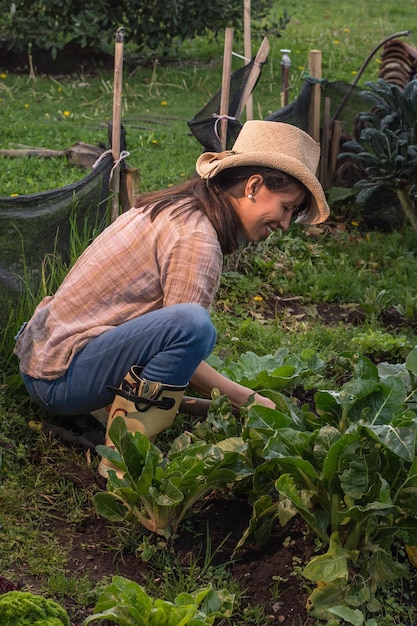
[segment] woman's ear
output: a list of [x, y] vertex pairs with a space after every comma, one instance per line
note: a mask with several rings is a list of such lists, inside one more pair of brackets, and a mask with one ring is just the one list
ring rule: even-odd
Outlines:
[[263, 182], [263, 178], [260, 174], [256, 174], [249, 177], [246, 183], [245, 188], [245, 196], [253, 199], [256, 193]]

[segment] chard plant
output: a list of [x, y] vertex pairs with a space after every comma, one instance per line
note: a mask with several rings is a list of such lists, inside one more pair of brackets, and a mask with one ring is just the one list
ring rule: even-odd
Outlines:
[[288, 348], [282, 348], [277, 350], [272, 354], [261, 356], [249, 351], [241, 355], [238, 362], [229, 361], [223, 362], [218, 357], [212, 356], [208, 359], [213, 366], [229, 379], [236, 381], [255, 391], [262, 390], [284, 391], [289, 392], [298, 385], [307, 381], [312, 375], [319, 376], [324, 367], [324, 363], [315, 351], [310, 349], [303, 349], [299, 355], [290, 354]]
[[209, 626], [218, 618], [231, 616], [234, 600], [234, 596], [225, 589], [215, 590], [209, 586], [190, 593], [181, 593], [171, 602], [161, 599], [154, 599], [149, 596], [144, 588], [135, 582], [120, 576], [115, 576], [110, 585], [105, 588], [98, 600], [94, 609], [94, 614], [84, 620], [83, 626], [100, 621], [110, 621], [122, 626]]
[[[373, 611], [377, 610], [374, 594], [381, 582], [396, 579], [407, 574], [408, 565], [396, 559], [395, 545], [417, 545], [417, 463], [416, 454], [417, 408], [417, 348], [413, 348], [404, 364], [375, 366], [365, 356], [351, 357], [355, 364], [353, 378], [337, 391], [320, 390], [315, 393], [315, 413], [305, 407], [300, 410], [298, 424], [282, 417], [282, 426], [274, 430], [263, 427], [265, 445], [261, 454], [265, 460], [254, 472], [252, 493], [253, 515], [249, 528], [242, 541], [253, 535], [259, 541], [266, 541], [272, 524], [277, 519], [284, 525], [298, 512], [314, 533], [327, 547], [327, 552], [312, 558], [303, 571], [304, 577], [316, 585], [310, 596], [311, 607], [316, 617], [329, 616], [328, 609], [338, 607], [335, 613], [360, 607]], [[272, 484], [280, 496], [274, 498]]]
[[115, 467], [123, 472], [123, 478], [119, 478], [114, 470], [110, 470], [107, 482], [107, 491], [95, 494], [93, 501], [97, 512], [113, 522], [138, 521], [147, 529], [159, 535], [167, 538], [176, 532], [178, 526], [193, 504], [211, 490], [224, 489], [248, 476], [252, 470], [245, 458], [246, 447], [240, 438], [225, 439], [217, 444], [212, 444], [199, 440], [192, 442], [189, 434], [185, 433], [176, 438], [166, 456], [141, 433], [129, 434], [122, 417], [115, 419], [109, 431], [110, 436], [115, 446], [114, 450], [105, 446], [97, 446], [98, 453], [113, 463]]
[[[229, 401], [214, 391], [213, 402], [207, 421], [197, 426], [194, 433], [183, 433], [172, 444], [166, 456], [141, 433], [128, 434], [123, 418], [114, 420], [110, 430], [110, 436], [115, 446], [115, 450], [105, 446], [97, 446], [98, 453], [112, 462], [115, 467], [123, 472], [123, 478], [119, 478], [114, 471], [110, 471], [107, 483], [107, 491], [96, 494], [93, 499], [97, 512], [113, 522], [138, 521], [148, 530], [161, 536], [168, 537], [175, 533], [180, 523], [195, 502], [211, 491], [239, 485], [247, 489], [255, 466], [261, 461], [261, 444], [249, 446], [243, 437], [245, 427], [243, 421], [234, 415]], [[244, 353], [238, 363], [229, 363], [224, 370], [230, 378], [238, 379], [253, 390], [266, 388], [279, 407], [284, 398], [277, 390], [292, 389], [304, 379], [320, 370], [323, 364], [314, 352], [306, 349], [299, 357], [290, 356], [287, 350], [279, 350], [275, 354], [260, 357], [253, 353]], [[274, 426], [281, 423], [282, 413], [266, 408], [266, 413], [279, 421]]]
[[[192, 433], [184, 433], [174, 441], [166, 456], [144, 436], [128, 434], [122, 418], [114, 420], [110, 434], [117, 450], [99, 446], [97, 451], [125, 473], [122, 479], [110, 471], [106, 493], [98, 493], [93, 498], [98, 512], [112, 521], [137, 520], [150, 531], [165, 537], [172, 536], [193, 504], [212, 489], [232, 489], [247, 497], [254, 510], [247, 529], [236, 546], [236, 551], [250, 538], [261, 544], [267, 541], [275, 523], [286, 524], [298, 513], [325, 548], [322, 554], [312, 557], [303, 570], [304, 577], [314, 585], [309, 600], [312, 612], [316, 617], [329, 619], [332, 613], [350, 623], [365, 624], [364, 611], [376, 612], [379, 606], [375, 594], [380, 583], [406, 576], [408, 565], [396, 557], [398, 546], [417, 547], [417, 463], [416, 454], [417, 412], [417, 346], [409, 354], [404, 363], [375, 365], [364, 355], [343, 354], [340, 358], [353, 377], [338, 390], [321, 389], [314, 393], [314, 406], [299, 406], [290, 395], [275, 389], [268, 391], [276, 404], [275, 410], [249, 403], [238, 418], [227, 399], [215, 392], [208, 416]], [[257, 374], [261, 382], [270, 377], [270, 371]]]

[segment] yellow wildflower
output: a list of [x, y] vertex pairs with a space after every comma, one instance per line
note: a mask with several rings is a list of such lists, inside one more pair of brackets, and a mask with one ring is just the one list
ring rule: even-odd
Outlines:
[[166, 101], [161, 101], [161, 106], [167, 106], [168, 104], [168, 102]]
[[359, 225], [359, 223], [355, 221], [351, 221], [351, 225], [355, 227], [358, 227]]
[[29, 108], [29, 104], [27, 102], [24, 106], [24, 108], [28, 109]]
[[3, 73], [1, 73], [0, 76], [1, 79], [3, 79], [7, 78], [7, 74]]
[[263, 301], [263, 297], [258, 295], [256, 296], [254, 296], [253, 300], [256, 302], [261, 302]]
[[333, 41], [334, 45], [339, 45], [340, 41], [339, 40], [335, 40]]
[[68, 111], [66, 110], [62, 112], [64, 113], [62, 114], [66, 117], [68, 117], [72, 114]]

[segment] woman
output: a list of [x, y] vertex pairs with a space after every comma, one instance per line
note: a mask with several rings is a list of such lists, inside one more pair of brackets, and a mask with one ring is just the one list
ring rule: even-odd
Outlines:
[[[278, 229], [286, 231], [292, 222], [321, 223], [330, 214], [324, 193], [315, 175], [319, 159], [319, 145], [308, 135], [292, 125], [263, 121], [248, 121], [243, 127], [231, 151], [201, 154], [196, 163], [198, 177], [174, 187], [140, 196], [132, 209], [121, 215], [84, 251], [55, 294], [43, 299], [18, 337], [15, 352], [19, 358], [22, 377], [31, 397], [42, 406], [62, 415], [77, 415], [111, 405], [107, 429], [118, 414], [124, 416], [129, 432], [140, 431], [152, 438], [173, 422], [187, 385], [207, 397], [214, 388], [227, 395], [235, 407], [243, 406], [254, 391], [227, 379], [204, 362], [215, 345], [216, 333], [208, 313], [220, 281], [223, 256], [236, 250], [241, 241], [259, 241]], [[274, 406], [270, 400], [256, 393], [253, 401], [270, 407]], [[103, 458], [98, 471], [105, 477], [110, 466]], [[106, 445], [112, 444], [106, 434]]]

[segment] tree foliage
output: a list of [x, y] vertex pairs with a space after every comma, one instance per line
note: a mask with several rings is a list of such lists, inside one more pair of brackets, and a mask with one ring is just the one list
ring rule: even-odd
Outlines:
[[[115, 32], [120, 27], [125, 27], [126, 39], [138, 51], [149, 50], [161, 56], [168, 54], [175, 44], [209, 31], [215, 36], [231, 25], [238, 31], [242, 30], [243, 20], [242, 0], [231, 0], [225, 4], [222, 0], [213, 0], [209, 3], [203, 3], [199, 0], [117, 0], [34, 0], [0, 0], [0, 44], [17, 52], [27, 52], [29, 46], [35, 51], [50, 51], [53, 58], [68, 44], [95, 52], [101, 52], [109, 49], [113, 42]], [[287, 14], [271, 23], [268, 17], [273, 5], [272, 0], [254, 0], [252, 5], [253, 26], [261, 30], [267, 28], [277, 36], [289, 20]]]

